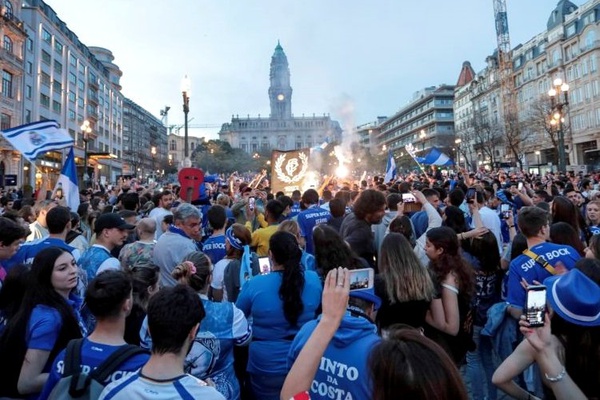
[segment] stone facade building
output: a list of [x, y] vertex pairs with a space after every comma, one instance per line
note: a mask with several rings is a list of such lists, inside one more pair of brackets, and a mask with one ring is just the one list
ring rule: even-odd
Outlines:
[[[3, 130], [20, 124], [22, 120], [22, 107], [24, 68], [24, 46], [26, 34], [21, 14], [21, 2], [13, 0], [2, 0], [0, 11], [0, 35], [2, 39], [2, 44], [0, 52], [0, 66], [2, 70], [2, 85], [0, 95], [0, 129]], [[16, 175], [18, 185], [23, 183], [23, 168], [20, 155], [4, 138], [0, 136], [0, 186], [5, 186], [5, 175]]]
[[220, 140], [227, 141], [232, 147], [241, 149], [251, 154], [268, 151], [272, 149], [287, 150], [316, 146], [322, 143], [327, 139], [334, 141], [340, 139], [342, 130], [338, 122], [333, 120], [327, 115], [319, 116], [295, 117], [292, 112], [292, 90], [290, 78], [290, 72], [287, 58], [280, 44], [278, 42], [271, 60], [270, 71], [270, 86], [268, 91], [270, 106], [270, 117], [246, 117], [232, 116], [231, 122], [223, 124], [219, 134]]
[[[566, 151], [567, 169], [600, 169], [600, 74], [598, 70], [598, 58], [600, 54], [600, 0], [591, 0], [579, 7], [568, 0], [560, 0], [555, 9], [551, 11], [546, 30], [513, 49], [513, 64], [521, 142], [519, 158], [525, 169], [542, 172], [556, 166], [559, 151]], [[503, 120], [500, 91], [497, 81], [497, 64], [495, 56], [489, 56], [486, 68], [468, 80], [463, 80], [457, 85], [455, 106], [456, 132], [461, 141], [461, 152], [474, 164], [506, 164], [515, 165], [516, 161], [501, 140], [493, 144], [494, 160], [478, 147], [473, 130], [477, 123], [477, 117], [484, 116], [490, 125], [497, 129], [502, 140]], [[551, 115], [550, 97], [548, 93], [557, 77], [569, 85], [568, 98], [563, 127], [565, 145], [564, 149], [557, 149], [557, 129], [550, 125]]]

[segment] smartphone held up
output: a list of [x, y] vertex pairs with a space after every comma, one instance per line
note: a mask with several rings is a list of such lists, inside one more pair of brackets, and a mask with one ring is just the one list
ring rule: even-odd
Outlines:
[[525, 312], [526, 319], [530, 326], [531, 327], [540, 327], [544, 325], [546, 309], [546, 287], [543, 285], [534, 285], [527, 288], [527, 292]]
[[350, 278], [350, 291], [361, 290], [372, 289], [374, 284], [374, 272], [373, 268], [362, 268], [364, 269], [349, 270]]

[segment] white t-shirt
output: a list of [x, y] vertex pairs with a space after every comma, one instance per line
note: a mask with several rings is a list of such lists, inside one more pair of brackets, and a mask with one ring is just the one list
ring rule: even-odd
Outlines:
[[227, 266], [232, 260], [230, 259], [222, 259], [214, 265], [213, 270], [212, 276], [211, 287], [218, 290], [223, 290], [223, 301], [227, 300], [224, 288], [224, 273]]
[[183, 375], [172, 380], [164, 381], [156, 381], [143, 376], [139, 372], [118, 380], [108, 385], [101, 393], [99, 400], [133, 400], [154, 399], [159, 400], [182, 399], [225, 400], [225, 397], [221, 394], [213, 387], [209, 386], [203, 381], [188, 374]]
[[164, 233], [162, 229], [162, 222], [163, 220], [166, 215], [171, 215], [173, 214], [169, 211], [161, 207], [156, 207], [151, 210], [148, 216], [149, 218], [153, 218], [156, 222], [156, 227], [155, 238], [157, 241], [159, 237]]
[[499, 254], [502, 254], [503, 246], [503, 242], [501, 228], [501, 222], [498, 214], [494, 211], [487, 207], [482, 207], [479, 212], [483, 226], [488, 229], [493, 233], [497, 241]]

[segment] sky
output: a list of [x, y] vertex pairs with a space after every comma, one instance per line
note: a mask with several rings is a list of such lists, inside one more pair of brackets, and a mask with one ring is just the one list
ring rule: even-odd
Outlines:
[[[168, 125], [183, 125], [181, 80], [187, 73], [192, 83], [189, 118], [191, 127], [201, 125], [209, 128], [190, 130], [191, 134], [216, 138], [221, 125], [231, 120], [232, 115], [269, 116], [268, 86], [271, 57], [279, 39], [288, 59], [291, 73], [292, 97], [292, 113], [296, 116], [328, 113], [347, 129], [376, 120], [377, 116], [390, 116], [406, 105], [415, 92], [429, 86], [456, 83], [463, 61], [469, 60], [477, 73], [485, 67], [485, 58], [497, 48], [492, 0], [301, 0], [45, 0], [85, 45], [104, 47], [112, 51], [117, 64], [124, 73], [121, 79], [122, 93], [159, 118], [160, 110], [169, 105]], [[507, 0], [508, 18], [512, 47], [525, 42], [544, 30], [549, 16], [559, 0]], [[581, 6], [585, 0], [571, 0]]]

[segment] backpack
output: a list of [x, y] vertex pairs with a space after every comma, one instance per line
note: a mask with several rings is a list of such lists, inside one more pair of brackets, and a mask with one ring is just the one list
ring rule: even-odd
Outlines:
[[124, 361], [138, 354], [148, 353], [147, 351], [136, 346], [132, 345], [125, 345], [114, 352], [95, 369], [88, 374], [81, 372], [81, 350], [84, 339], [74, 339], [69, 342], [67, 346], [64, 358], [64, 363], [63, 376], [57, 383], [48, 397], [49, 400], [77, 399], [86, 400], [98, 399], [105, 386], [103, 383]]

